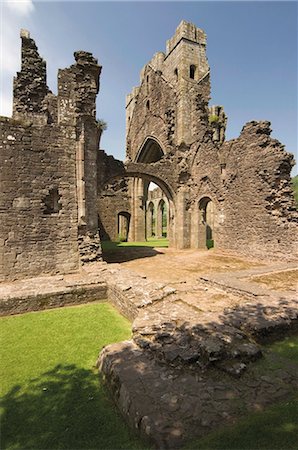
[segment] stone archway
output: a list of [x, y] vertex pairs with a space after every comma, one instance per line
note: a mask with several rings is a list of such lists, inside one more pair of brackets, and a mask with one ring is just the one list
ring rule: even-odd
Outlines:
[[199, 233], [198, 240], [200, 248], [210, 248], [214, 247], [215, 233], [215, 215], [216, 215], [214, 202], [212, 201], [210, 197], [203, 197], [199, 202], [199, 225], [198, 229]]

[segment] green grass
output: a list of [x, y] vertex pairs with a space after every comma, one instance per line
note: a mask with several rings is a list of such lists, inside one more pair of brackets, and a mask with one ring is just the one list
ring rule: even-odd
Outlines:
[[296, 206], [298, 210], [298, 175], [296, 175], [296, 176], [292, 178], [292, 183], [294, 194], [295, 202], [296, 200]]
[[118, 314], [109, 304], [91, 304], [78, 307], [72, 307], [2, 318], [1, 323], [1, 382], [2, 392], [1, 449], [140, 449], [145, 447], [127, 427], [105, 390], [94, 367], [99, 351], [104, 345], [129, 338], [131, 333], [131, 324]]
[[225, 450], [223, 449], [236, 450], [244, 449], [251, 450], [297, 450], [297, 445], [298, 425], [297, 421], [298, 415], [298, 398], [297, 398], [270, 408], [265, 411], [248, 415], [236, 425], [221, 430], [211, 434], [205, 438], [191, 442], [186, 448], [189, 450]]
[[[236, 450], [244, 449], [251, 450], [297, 450], [298, 420], [298, 395], [296, 394], [289, 401], [277, 404], [261, 412], [251, 413], [247, 415], [234, 426], [227, 427], [210, 434], [204, 438], [194, 440], [186, 446], [186, 450], [225, 450], [223, 449]], [[255, 369], [260, 371], [260, 375], [269, 374], [273, 370], [281, 368], [285, 368], [287, 362], [298, 363], [298, 336], [292, 336], [270, 345], [264, 347], [265, 357], [256, 364], [260, 366]], [[272, 365], [271, 357], [276, 362]]]
[[106, 241], [102, 241], [102, 247], [103, 251], [117, 250], [118, 247], [144, 247], [155, 248], [168, 247], [169, 243], [168, 239], [164, 238], [156, 239], [152, 238], [148, 238], [148, 240], [147, 241], [137, 242], [120, 242]]
[[[102, 303], [59, 309], [8, 317], [0, 319], [1, 355], [2, 418], [1, 422], [2, 442], [1, 448], [8, 450], [35, 449], [85, 449], [133, 449], [138, 450], [149, 448], [128, 429], [105, 390], [94, 366], [98, 354], [103, 345], [129, 338], [131, 326], [129, 322], [121, 316], [107, 303]], [[249, 414], [236, 425], [224, 428], [201, 439], [197, 439], [188, 444], [185, 449], [264, 449], [297, 449], [298, 417], [298, 399], [293, 397], [290, 401], [275, 405], [262, 412]], [[298, 362], [298, 337], [291, 337], [264, 348], [266, 355], [275, 355], [280, 365], [284, 367], [287, 361]], [[261, 373], [273, 371], [266, 357], [260, 364]]]

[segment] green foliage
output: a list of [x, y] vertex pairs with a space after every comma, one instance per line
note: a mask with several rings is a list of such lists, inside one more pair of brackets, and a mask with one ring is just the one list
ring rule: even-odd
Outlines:
[[212, 239], [207, 239], [206, 242], [207, 249], [210, 249], [214, 247], [214, 240]]
[[1, 448], [8, 450], [35, 449], [144, 449], [144, 446], [127, 427], [107, 393], [94, 367], [99, 352], [103, 346], [113, 342], [124, 340], [130, 337], [130, 323], [122, 317], [108, 303], [102, 303], [53, 310], [1, 318], [1, 342], [6, 344], [1, 349], [1, 381], [2, 393]]
[[102, 119], [98, 119], [97, 122], [97, 126], [102, 132], [106, 130], [107, 128], [107, 123]]
[[298, 208], [298, 175], [296, 175], [296, 176], [292, 178], [292, 184], [294, 192], [294, 196], [296, 204], [297, 210]]
[[209, 122], [210, 124], [215, 123], [217, 123], [219, 120], [219, 116], [215, 115], [210, 115], [209, 118]]
[[168, 247], [169, 243], [168, 239], [163, 238], [157, 239], [154, 237], [150, 238], [149, 237], [147, 241], [139, 242], [118, 242], [106, 241], [102, 241], [101, 245], [104, 252], [113, 251], [117, 250], [117, 248], [122, 247], [149, 247], [153, 248], [164, 247]]

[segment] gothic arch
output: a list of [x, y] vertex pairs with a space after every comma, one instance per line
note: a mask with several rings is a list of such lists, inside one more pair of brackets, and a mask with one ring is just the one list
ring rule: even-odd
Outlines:
[[146, 138], [137, 154], [135, 160], [135, 162], [144, 163], [153, 163], [159, 161], [164, 155], [165, 154], [160, 144], [157, 139], [151, 136], [150, 136]]

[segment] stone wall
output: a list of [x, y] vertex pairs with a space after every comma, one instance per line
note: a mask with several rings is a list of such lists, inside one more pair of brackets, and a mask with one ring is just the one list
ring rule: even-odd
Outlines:
[[[153, 137], [160, 145], [164, 153], [170, 152], [174, 147], [184, 143], [189, 145], [196, 140], [196, 135], [200, 126], [200, 115], [197, 104], [206, 106], [210, 96], [209, 69], [205, 51], [206, 43], [206, 37], [203, 31], [193, 25], [182, 21], [177, 29], [174, 37], [168, 41], [166, 53], [157, 53], [141, 72], [141, 83], [139, 87], [133, 89], [132, 93], [127, 96], [126, 111], [127, 135], [127, 158], [136, 161], [140, 152], [148, 137]], [[194, 72], [190, 73], [192, 67]]]
[[0, 227], [2, 248], [1, 257], [1, 278], [16, 278], [35, 274], [59, 271], [66, 272], [77, 269], [79, 264], [77, 241], [77, 214], [76, 191], [75, 154], [76, 149], [71, 135], [72, 131], [67, 129], [63, 135], [59, 126], [43, 126], [37, 127], [9, 119], [1, 119], [0, 124], [2, 146], [1, 151], [1, 165], [3, 170], [1, 177], [1, 218]]
[[298, 213], [295, 207], [290, 174], [294, 163], [292, 155], [284, 150], [284, 146], [278, 141], [270, 137], [271, 130], [269, 122], [249, 122], [243, 128], [239, 138], [225, 143], [221, 150], [222, 165], [223, 171], [221, 175], [221, 189], [224, 199], [222, 203], [222, 223], [219, 238], [219, 247], [233, 249], [245, 254], [265, 257], [271, 255], [275, 258], [282, 258], [297, 257], [298, 244], [297, 239], [297, 231]]
[[[194, 25], [181, 21], [173, 37], [167, 43], [166, 53], [157, 52], [141, 72], [140, 86], [134, 88], [127, 97], [126, 112], [127, 134], [127, 155], [126, 172], [142, 178], [144, 187], [149, 181], [154, 181], [164, 190], [170, 205], [170, 244], [179, 248], [203, 248], [214, 245], [219, 248], [235, 250], [243, 254], [253, 254], [262, 257], [295, 259], [298, 245], [295, 230], [297, 218], [290, 181], [290, 175], [293, 159], [278, 141], [270, 139], [269, 122], [251, 122], [245, 125], [239, 138], [225, 143], [226, 116], [222, 106], [209, 106], [210, 88], [210, 72], [206, 55], [206, 34]], [[132, 204], [132, 239], [144, 240], [146, 223], [146, 209], [142, 206], [147, 200], [141, 182], [136, 181], [131, 190]]]
[[95, 100], [99, 85], [100, 66], [90, 53], [81, 51], [75, 53], [76, 63], [69, 68], [58, 72], [58, 96], [54, 96], [49, 90], [46, 83], [46, 64], [39, 55], [35, 42], [27, 31], [22, 30], [22, 59], [21, 70], [14, 79], [13, 117], [0, 119], [1, 165], [3, 169], [1, 176], [0, 267], [0, 279], [15, 279], [45, 273], [68, 272], [79, 269], [80, 260], [85, 262], [102, 258], [98, 231], [97, 212], [95, 207], [97, 195], [97, 152], [101, 131], [95, 118]]

